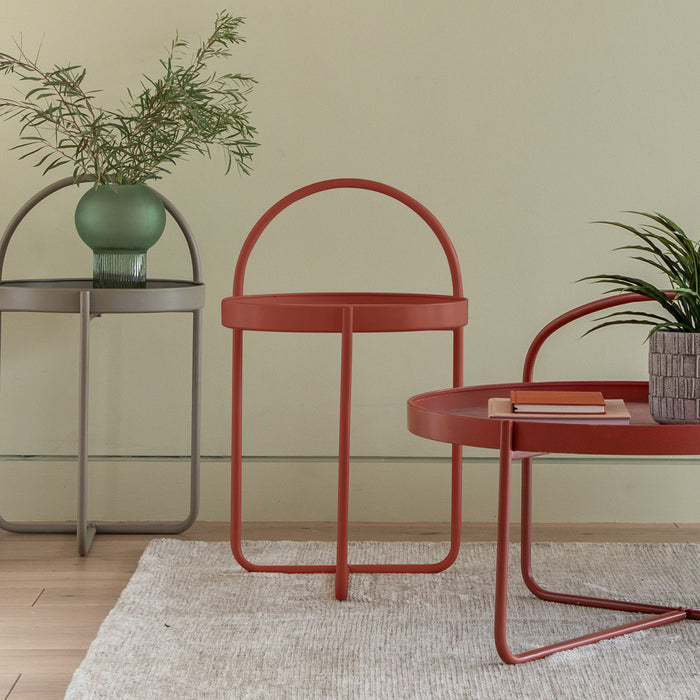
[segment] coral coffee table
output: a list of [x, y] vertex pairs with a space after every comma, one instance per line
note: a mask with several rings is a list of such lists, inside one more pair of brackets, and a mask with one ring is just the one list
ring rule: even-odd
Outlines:
[[[659, 425], [654, 422], [648, 410], [648, 384], [644, 382], [526, 382], [465, 387], [424, 393], [408, 401], [408, 428], [415, 435], [443, 442], [499, 450], [498, 520], [495, 605], [495, 641], [498, 654], [505, 662], [513, 664], [534, 660], [553, 653], [631, 632], [686, 619], [700, 619], [700, 610], [600, 598], [546, 590], [535, 581], [531, 568], [532, 458], [549, 453], [568, 453], [598, 455], [696, 455], [700, 453], [700, 425]], [[643, 613], [650, 616], [640, 620], [520, 653], [512, 653], [506, 636], [508, 576], [511, 469], [513, 460], [522, 460], [522, 501], [521, 568], [524, 582], [533, 594], [548, 601]], [[507, 419], [488, 418], [487, 399], [494, 397], [509, 397], [511, 390], [520, 388], [550, 390], [601, 391], [604, 398], [623, 398], [631, 416], [631, 423], [622, 425], [540, 422], [529, 422]]]

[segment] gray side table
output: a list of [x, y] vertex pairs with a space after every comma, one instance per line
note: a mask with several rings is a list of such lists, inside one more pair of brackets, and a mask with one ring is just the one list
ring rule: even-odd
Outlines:
[[[79, 555], [87, 555], [96, 533], [125, 533], [174, 534], [184, 531], [195, 522], [199, 508], [200, 451], [201, 343], [202, 310], [205, 299], [205, 287], [201, 280], [200, 261], [192, 232], [180, 213], [166, 198], [159, 194], [167, 210], [181, 230], [188, 245], [193, 271], [192, 280], [148, 280], [145, 289], [94, 289], [91, 279], [2, 280], [2, 270], [8, 246], [15, 231], [28, 212], [49, 195], [74, 183], [73, 178], [68, 177], [49, 185], [34, 196], [12, 218], [0, 242], [0, 320], [2, 312], [29, 312], [76, 313], [80, 315], [80, 334], [79, 361], [80, 365], [78, 471], [78, 496], [77, 517], [74, 523], [47, 523], [11, 522], [0, 516], [0, 528], [10, 532], [66, 533], [76, 531]], [[191, 450], [190, 487], [190, 507], [188, 516], [180, 522], [137, 522], [91, 523], [87, 522], [88, 415], [90, 320], [103, 314], [138, 313], [155, 313], [160, 312], [190, 312], [193, 316], [192, 347]]]

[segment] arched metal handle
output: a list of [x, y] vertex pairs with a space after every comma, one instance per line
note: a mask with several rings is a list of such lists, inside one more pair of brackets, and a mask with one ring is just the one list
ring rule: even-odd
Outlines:
[[[30, 211], [42, 201], [52, 194], [68, 186], [75, 185], [74, 177], [66, 177], [45, 187], [28, 200], [16, 213], [9, 222], [0, 241], [0, 279], [2, 279], [2, 274], [6, 253], [10, 242], [18, 226]], [[194, 235], [182, 215], [167, 198], [154, 190], [163, 202], [166, 209], [174, 219], [186, 239], [192, 264], [194, 282], [201, 283], [201, 265]], [[95, 176], [86, 176], [81, 182], [95, 182]]]
[[[523, 382], [533, 382], [534, 366], [538, 353], [545, 341], [557, 330], [571, 322], [590, 314], [610, 308], [630, 303], [653, 301], [649, 298], [635, 293], [625, 293], [612, 297], [605, 297], [574, 308], [551, 321], [539, 331], [531, 343], [525, 358], [523, 373]], [[665, 292], [669, 299], [673, 299], [675, 295], [672, 291]]]
[[452, 280], [453, 294], [459, 297], [463, 296], [461, 274], [457, 255], [453, 245], [445, 230], [435, 216], [422, 204], [402, 191], [388, 185], [373, 180], [350, 178], [338, 178], [318, 182], [298, 189], [280, 200], [266, 211], [251, 230], [243, 245], [236, 264], [233, 287], [233, 296], [243, 296], [245, 270], [250, 254], [264, 230], [273, 219], [292, 204], [304, 198], [317, 193], [333, 189], [348, 188], [370, 190], [393, 198], [410, 208], [426, 222], [438, 239], [447, 257]]

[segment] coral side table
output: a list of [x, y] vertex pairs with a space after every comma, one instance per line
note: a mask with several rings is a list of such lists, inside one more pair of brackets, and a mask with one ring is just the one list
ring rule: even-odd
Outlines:
[[[285, 197], [267, 211], [256, 224], [245, 241], [236, 266], [232, 296], [222, 300], [222, 323], [233, 331], [232, 486], [231, 546], [236, 560], [249, 571], [297, 573], [335, 573], [335, 598], [346, 599], [349, 572], [438, 572], [450, 566], [458, 555], [461, 533], [461, 447], [455, 446], [452, 452], [451, 525], [451, 550], [442, 561], [428, 564], [372, 564], [356, 565], [348, 562], [348, 535], [350, 420], [353, 334], [358, 333], [421, 331], [425, 330], [450, 331], [453, 335], [453, 387], [462, 384], [462, 330], [467, 321], [467, 301], [462, 295], [461, 275], [456, 254], [447, 234], [437, 220], [423, 205], [399, 190], [371, 180], [353, 179], [333, 179], [306, 186]], [[241, 545], [242, 471], [242, 339], [244, 330], [310, 333], [338, 333], [342, 336], [341, 345], [337, 536], [336, 563], [327, 565], [257, 565], [245, 558]], [[445, 252], [451, 272], [453, 295], [370, 293], [312, 293], [243, 295], [245, 269], [252, 250], [266, 226], [283, 210], [302, 198], [335, 188], [352, 188], [370, 190], [393, 198], [409, 207], [429, 225]]]
[[[553, 320], [534, 339], [526, 357], [522, 383], [474, 386], [429, 392], [408, 400], [408, 427], [412, 433], [430, 439], [458, 445], [497, 449], [500, 455], [498, 502], [498, 520], [495, 609], [495, 641], [498, 654], [507, 664], [523, 663], [565, 650], [632, 632], [686, 619], [700, 620], [700, 610], [601, 598], [546, 590], [533, 578], [531, 558], [532, 484], [533, 458], [548, 453], [564, 453], [598, 455], [700, 455], [700, 425], [661, 425], [654, 422], [648, 409], [648, 382], [595, 381], [579, 382], [532, 382], [534, 361], [544, 340], [562, 326], [587, 314], [623, 304], [648, 300], [635, 294], [625, 294], [584, 304]], [[506, 638], [511, 472], [513, 460], [522, 460], [521, 503], [521, 570], [524, 582], [532, 593], [543, 600], [648, 614], [644, 619], [519, 653], [512, 653]], [[631, 415], [631, 423], [622, 425], [534, 422], [488, 418], [487, 401], [493, 397], [508, 398], [511, 390], [518, 388], [577, 391], [600, 391], [605, 398], [623, 399]]]
[[[205, 290], [201, 278], [199, 258], [192, 233], [181, 215], [167, 199], [159, 195], [168, 211], [184, 234], [190, 253], [193, 269], [193, 280], [147, 280], [146, 287], [137, 289], [93, 289], [92, 279], [0, 280], [0, 312], [30, 312], [75, 313], [80, 315], [80, 334], [79, 357], [80, 362], [77, 519], [75, 523], [36, 523], [12, 522], [0, 517], [0, 527], [11, 532], [77, 533], [78, 552], [82, 555], [87, 554], [96, 533], [134, 533], [175, 534], [183, 531], [194, 523], [199, 509], [201, 342], [201, 311], [204, 304]], [[193, 314], [192, 352], [191, 448], [189, 513], [184, 520], [175, 523], [151, 521], [145, 522], [93, 523], [87, 522], [88, 417], [90, 320], [101, 315], [129, 313], [161, 313], [166, 312], [188, 312]], [[72, 178], [65, 178], [41, 190], [20, 209], [9, 224], [0, 243], [0, 278], [7, 248], [18, 225], [30, 210], [49, 195], [74, 183]]]

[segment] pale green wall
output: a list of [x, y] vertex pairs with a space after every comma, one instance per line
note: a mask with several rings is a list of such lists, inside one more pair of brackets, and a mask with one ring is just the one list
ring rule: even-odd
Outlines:
[[[610, 250], [624, 240], [588, 222], [634, 209], [663, 211], [694, 232], [699, 226], [700, 6], [695, 0], [540, 0], [492, 2], [469, 0], [240, 1], [227, 7], [245, 18], [246, 44], [236, 49], [227, 69], [251, 73], [260, 80], [250, 102], [261, 143], [252, 177], [224, 176], [222, 159], [193, 158], [156, 186], [179, 207], [196, 233], [207, 286], [204, 332], [203, 443], [203, 519], [228, 517], [226, 455], [229, 450], [230, 332], [220, 326], [219, 303], [230, 291], [235, 259], [246, 233], [269, 205], [298, 186], [330, 177], [364, 177], [389, 182], [425, 203], [446, 227], [460, 256], [471, 313], [464, 349], [468, 384], [518, 379], [525, 349], [535, 332], [552, 316], [599, 295], [600, 289], [573, 282], [586, 274], [634, 268]], [[251, 519], [333, 518], [333, 468], [325, 457], [336, 453], [338, 338], [251, 335], [246, 360], [246, 454], [254, 457], [247, 472]], [[329, 193], [292, 208], [269, 229], [251, 261], [246, 290], [366, 289], [449, 292], [447, 267], [427, 228], [410, 213], [369, 193]], [[358, 337], [356, 346], [353, 452], [366, 458], [356, 465], [352, 512], [357, 519], [445, 520], [446, 463], [447, 448], [410, 436], [405, 429], [405, 398], [450, 383], [449, 337], [437, 334]], [[92, 451], [97, 454], [180, 455], [188, 452], [188, 317], [104, 318], [93, 323]], [[122, 0], [115, 2], [4, 0], [0, 5], [0, 50], [13, 51], [11, 39], [21, 37], [28, 52], [41, 45], [46, 63], [71, 61], [88, 66], [88, 87], [104, 89], [103, 100], [115, 105], [143, 72], [153, 72], [176, 29], [187, 39], [205, 36], [222, 1]], [[0, 416], [0, 454], [68, 455], [76, 451], [77, 318], [4, 314]], [[699, 521], [697, 459], [679, 463], [549, 460], [536, 512], [540, 520]], [[182, 462], [129, 460], [94, 464], [92, 517], [178, 517], [184, 506]], [[70, 189], [28, 219], [7, 259], [5, 277], [90, 275], [90, 254], [73, 233], [71, 219], [78, 193]], [[542, 356], [541, 378], [645, 377], [646, 350], [641, 333], [620, 330], [580, 339], [586, 325], [558, 337]], [[74, 467], [67, 461], [25, 462], [3, 459], [0, 509], [7, 518], [72, 517]], [[7, 221], [22, 202], [49, 180], [6, 150], [16, 142], [16, 124], [0, 122], [0, 221]], [[467, 451], [464, 520], [495, 519], [493, 455]], [[152, 276], [187, 276], [186, 250], [171, 230], [148, 257]], [[261, 497], [264, 488], [280, 479], [271, 499]]]

